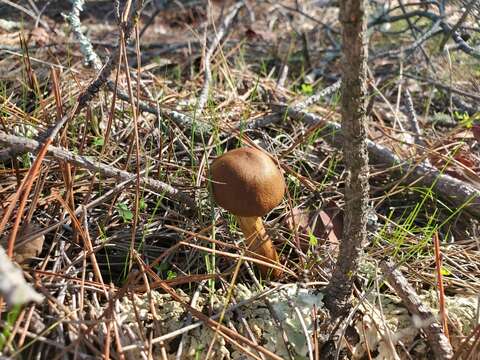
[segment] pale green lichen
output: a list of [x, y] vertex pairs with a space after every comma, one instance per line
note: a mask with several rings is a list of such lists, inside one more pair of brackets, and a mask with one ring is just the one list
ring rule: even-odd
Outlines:
[[[162, 294], [156, 291], [152, 291], [148, 294], [138, 295], [134, 295], [134, 303], [127, 297], [123, 298], [117, 312], [117, 316], [119, 323], [125, 326], [130, 326], [135, 334], [139, 334], [140, 330], [137, 319], [141, 321], [143, 328], [151, 328], [156, 330], [155, 336], [161, 336], [182, 328], [184, 324], [186, 312], [182, 304], [173, 300], [169, 294]], [[206, 352], [214, 336], [214, 332], [207, 328], [199, 327], [189, 332], [184, 347], [182, 359], [194, 359], [204, 351]], [[226, 347], [226, 342], [221, 336], [217, 336], [212, 351], [212, 358], [221, 360], [226, 359], [231, 359], [229, 351]], [[201, 310], [207, 302], [213, 301], [213, 307], [218, 309], [221, 305], [219, 296], [213, 296], [208, 299], [201, 296], [197, 302], [196, 308]], [[165, 342], [168, 359], [175, 359], [176, 353], [176, 349], [169, 342]], [[191, 299], [181, 290], [177, 290], [177, 294], [182, 298], [184, 302], [190, 303]], [[151, 308], [152, 303], [155, 308], [153, 312]], [[136, 355], [140, 354], [137, 350]]]
[[[247, 321], [248, 325], [260, 343], [266, 348], [283, 358], [289, 358], [289, 353], [282, 335], [282, 329], [287, 336], [291, 354], [296, 359], [304, 359], [308, 354], [307, 344], [305, 334], [295, 308], [299, 310], [309, 336], [313, 333], [312, 310], [314, 305], [319, 309], [323, 308], [322, 299], [322, 294], [296, 286], [292, 285], [266, 296], [266, 300], [252, 301], [241, 307], [241, 314]], [[154, 336], [160, 336], [179, 329], [184, 326], [186, 311], [180, 303], [171, 300], [169, 295], [151, 291], [150, 296], [155, 309], [157, 325], [162, 329], [162, 333]], [[120, 323], [127, 325], [138, 331], [137, 317], [145, 324], [154, 320], [148, 295], [134, 296], [135, 307], [130, 299], [126, 298], [122, 300], [118, 317]], [[205, 354], [215, 336], [213, 331], [203, 326], [190, 331], [184, 344], [182, 359], [194, 359]], [[236, 360], [245, 359], [245, 353], [227, 344], [222, 336], [216, 336], [211, 358]], [[207, 305], [215, 312], [219, 313], [226, 299], [221, 294], [217, 293], [207, 296], [202, 295], [197, 299], [196, 308], [201, 310]], [[238, 285], [234, 292], [237, 302], [251, 299], [257, 296], [255, 292], [242, 285]], [[176, 349], [167, 342], [168, 358], [174, 360]], [[190, 303], [190, 298], [180, 290], [176, 290], [186, 303]], [[273, 319], [266, 301], [270, 303], [274, 316], [280, 323], [280, 328]], [[231, 314], [227, 312], [224, 318], [224, 323], [231, 320]], [[238, 331], [245, 334], [242, 324], [236, 324]], [[254, 351], [247, 347], [247, 351]]]
[[[236, 302], [248, 301], [245, 305], [239, 307], [239, 313], [246, 321], [257, 342], [270, 351], [282, 358], [305, 359], [309, 357], [306, 335], [311, 338], [314, 328], [312, 310], [316, 307], [319, 332], [318, 336], [320, 346], [332, 330], [326, 326], [329, 321], [323, 306], [323, 297], [322, 293], [293, 284], [285, 286], [266, 296], [256, 299], [257, 293], [246, 286], [238, 284], [233, 292]], [[400, 350], [400, 344], [411, 349], [411, 355], [423, 360], [427, 350], [426, 342], [419, 337], [420, 333], [411, 316], [397, 296], [386, 294], [372, 294], [359, 307], [362, 317], [355, 321], [354, 327], [359, 336], [359, 340], [349, 344], [354, 359], [365, 357], [368, 348], [374, 360], [385, 360], [395, 358], [395, 352], [403, 359], [404, 352]], [[136, 311], [144, 328], [150, 327], [155, 333], [155, 337], [164, 335], [184, 327], [187, 312], [180, 303], [173, 301], [169, 295], [153, 291], [149, 294], [155, 307], [156, 319], [152, 314], [149, 295], [145, 294], [134, 298]], [[452, 328], [451, 336], [461, 339], [460, 334], [467, 334], [472, 327], [477, 304], [475, 296], [457, 296], [447, 297], [446, 302], [451, 323], [461, 332], [457, 335]], [[183, 345], [182, 359], [198, 359], [205, 355], [215, 335], [209, 327], [200, 326], [188, 332]], [[240, 349], [228, 344], [222, 336], [216, 336], [211, 355], [211, 359], [230, 360], [244, 360], [248, 358], [242, 350], [257, 353], [247, 346]], [[225, 296], [220, 292], [213, 294], [200, 294], [195, 307], [206, 314], [219, 313], [226, 302]], [[132, 302], [124, 297], [117, 313], [120, 323], [131, 328], [136, 335], [140, 332]], [[234, 313], [226, 312], [222, 324], [234, 324], [239, 333], [246, 336], [247, 331]], [[437, 302], [436, 292], [432, 291], [419, 294], [421, 301], [434, 309]], [[168, 359], [175, 359], [178, 342], [171, 339], [165, 342]], [[192, 300], [180, 290], [176, 290], [187, 304]], [[155, 319], [157, 327], [151, 324]], [[158, 348], [154, 346], [154, 351], [159, 352]], [[303, 317], [301, 322], [298, 313]], [[283, 334], [287, 340], [287, 346]]]

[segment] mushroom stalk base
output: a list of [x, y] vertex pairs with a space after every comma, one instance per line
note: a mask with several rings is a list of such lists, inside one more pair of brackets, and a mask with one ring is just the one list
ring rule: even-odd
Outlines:
[[[243, 217], [237, 216], [237, 221], [245, 237], [248, 249], [257, 253], [271, 260], [273, 263], [278, 264], [279, 258], [276, 250], [264, 227], [261, 217]], [[258, 266], [263, 277], [267, 278], [270, 273], [273, 278], [277, 278], [282, 274], [281, 270], [266, 266], [258, 265]]]

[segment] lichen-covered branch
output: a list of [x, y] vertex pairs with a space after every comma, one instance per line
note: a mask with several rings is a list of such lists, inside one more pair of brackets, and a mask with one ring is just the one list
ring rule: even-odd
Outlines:
[[443, 332], [442, 327], [436, 320], [429, 308], [421, 302], [412, 286], [408, 282], [399, 270], [392, 264], [385, 261], [381, 261], [380, 266], [388, 282], [402, 300], [405, 306], [411, 314], [418, 317], [423, 330], [427, 336], [431, 349], [435, 356], [435, 359], [445, 360], [453, 358], [453, 351], [450, 343]]
[[[49, 146], [47, 150], [47, 154], [57, 159], [71, 163], [83, 168], [100, 173], [105, 176], [115, 177], [124, 181], [135, 177], [136, 175], [130, 173], [96, 161], [87, 157], [74, 154], [64, 149], [53, 146]], [[186, 194], [165, 183], [151, 178], [141, 177], [140, 182], [142, 185], [151, 190], [165, 195], [170, 198], [177, 201], [185, 206], [195, 209], [195, 202]], [[0, 131], [0, 144], [8, 145], [14, 152], [21, 151], [26, 151], [35, 152], [42, 144], [34, 140], [7, 134]]]
[[84, 0], [70, 0], [72, 3], [72, 9], [70, 13], [66, 17], [74, 34], [80, 45], [80, 49], [85, 58], [86, 63], [93, 66], [96, 70], [100, 69], [102, 65], [101, 60], [95, 52], [91, 43], [87, 36], [85, 36], [81, 30], [80, 14], [83, 10]]

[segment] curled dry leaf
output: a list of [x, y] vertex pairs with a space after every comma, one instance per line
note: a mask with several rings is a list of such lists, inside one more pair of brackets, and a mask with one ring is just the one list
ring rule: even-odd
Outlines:
[[[338, 247], [340, 237], [341, 237], [343, 225], [343, 216], [339, 207], [332, 201], [330, 201], [323, 210], [303, 210], [299, 208], [294, 208], [290, 214], [286, 217], [285, 222], [288, 228], [292, 231], [308, 237], [312, 235], [319, 240], [327, 243], [328, 246], [334, 248]], [[307, 250], [309, 243], [301, 242], [303, 250]]]
[[478, 142], [480, 142], [480, 124], [473, 124], [471, 129], [475, 139]]
[[[45, 238], [43, 234], [38, 236], [34, 235], [42, 229], [38, 224], [30, 223], [22, 226], [18, 234], [15, 243], [14, 259], [17, 263], [21, 264], [26, 262], [37, 256], [41, 253], [44, 241]], [[7, 247], [8, 235], [1, 238], [0, 243], [1, 245]]]
[[50, 40], [50, 36], [48, 32], [42, 27], [35, 27], [30, 33], [30, 40], [38, 46], [44, 46], [49, 44]]

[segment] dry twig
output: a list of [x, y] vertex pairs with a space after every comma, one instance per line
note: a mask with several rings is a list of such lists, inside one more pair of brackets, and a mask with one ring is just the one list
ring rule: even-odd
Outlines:
[[423, 329], [427, 336], [431, 349], [435, 355], [436, 359], [452, 359], [453, 355], [453, 351], [449, 341], [443, 332], [441, 325], [436, 322], [432, 313], [419, 299], [415, 291], [403, 276], [401, 272], [392, 264], [386, 261], [381, 261], [380, 266], [388, 282], [394, 289], [403, 302], [406, 307], [411, 314], [418, 317], [421, 328]]
[[[46, 153], [58, 160], [66, 161], [77, 166], [88, 169], [106, 176], [110, 176], [126, 181], [133, 179], [137, 176], [126, 171], [120, 170], [108, 165], [100, 163], [87, 157], [74, 154], [69, 151], [51, 145], [46, 149]], [[140, 177], [141, 184], [150, 190], [160, 194], [164, 194], [174, 200], [177, 200], [179, 203], [192, 209], [196, 208], [195, 202], [186, 194], [174, 188], [170, 185], [155, 179], [144, 177]], [[7, 134], [0, 131], [0, 143], [9, 146], [14, 153], [23, 152], [36, 152], [41, 145], [38, 141]]]

